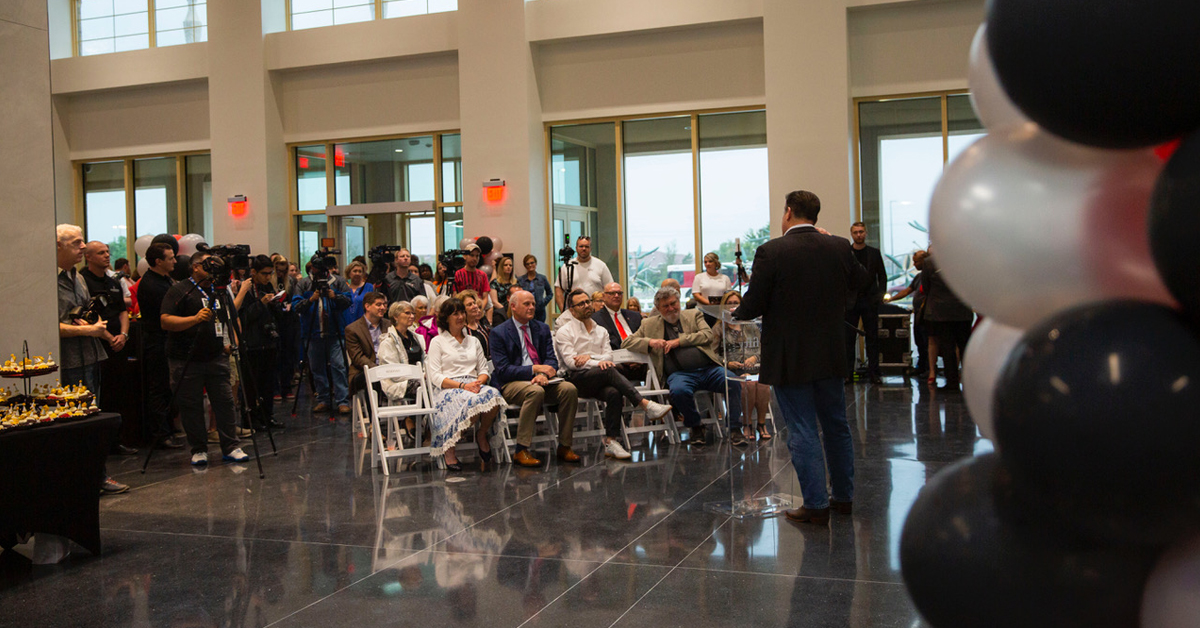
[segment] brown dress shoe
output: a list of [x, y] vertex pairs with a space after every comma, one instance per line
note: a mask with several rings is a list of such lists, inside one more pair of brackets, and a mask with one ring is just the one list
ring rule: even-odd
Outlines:
[[852, 514], [853, 509], [853, 505], [852, 501], [838, 501], [830, 500], [830, 509], [834, 512], [847, 515]]
[[513, 456], [513, 462], [520, 466], [529, 467], [537, 467], [542, 465], [542, 461], [532, 455], [528, 449], [522, 449]]
[[809, 509], [802, 506], [799, 508], [785, 511], [785, 515], [788, 520], [799, 523], [809, 523], [821, 525], [827, 524], [829, 520], [829, 508], [821, 509]]
[[569, 446], [560, 445], [557, 449], [557, 459], [563, 462], [576, 463], [581, 461], [581, 459]]
[[351, 411], [350, 405], [343, 404], [338, 406], [338, 410], [339, 414], [349, 414]]
[[316, 406], [313, 407], [312, 412], [327, 412], [329, 409], [329, 405], [323, 402], [319, 402]]

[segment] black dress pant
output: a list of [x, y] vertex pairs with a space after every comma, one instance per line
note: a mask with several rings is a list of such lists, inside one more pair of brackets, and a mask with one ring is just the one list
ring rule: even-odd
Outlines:
[[957, 385], [959, 381], [959, 354], [965, 355], [965, 351], [972, 329], [972, 321], [927, 321], [929, 335], [937, 339], [938, 343], [938, 354], [943, 359], [944, 373], [948, 386]]
[[143, 351], [142, 360], [145, 407], [145, 420], [154, 441], [173, 435], [174, 431], [173, 419], [175, 412], [173, 407], [172, 390], [170, 379], [170, 370], [166, 356], [165, 335], [147, 331], [143, 336]]
[[860, 319], [865, 335], [865, 342], [868, 361], [868, 372], [870, 376], [879, 376], [878, 319], [878, 305], [859, 300], [854, 307], [846, 310], [845, 322], [850, 326], [845, 329], [847, 358], [847, 365], [853, 371], [857, 346], [857, 329]]
[[605, 369], [594, 367], [572, 373], [566, 379], [577, 388], [579, 398], [589, 398], [603, 401], [606, 405], [603, 421], [607, 437], [619, 438], [621, 434], [621, 424], [624, 402], [627, 398], [635, 407], [641, 403], [642, 397], [631, 382], [623, 376], [616, 367]]
[[251, 413], [252, 420], [258, 423], [265, 423], [273, 420], [273, 408], [277, 369], [278, 353], [275, 349], [256, 349], [250, 348], [242, 354], [243, 368], [247, 373], [252, 382], [242, 382], [246, 387], [246, 395], [252, 404], [257, 400], [259, 407], [259, 413]]

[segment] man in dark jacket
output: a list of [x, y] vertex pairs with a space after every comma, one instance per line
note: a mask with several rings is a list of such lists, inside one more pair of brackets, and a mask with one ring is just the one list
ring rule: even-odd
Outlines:
[[242, 283], [235, 301], [239, 311], [242, 346], [238, 349], [244, 369], [250, 376], [250, 380], [244, 383], [248, 399], [257, 400], [258, 412], [251, 415], [257, 429], [262, 429], [267, 426], [273, 429], [282, 429], [285, 425], [274, 418], [273, 409], [279, 348], [279, 320], [283, 313], [282, 297], [277, 299], [272, 283], [274, 276], [274, 265], [267, 255], [258, 255], [251, 260], [251, 278]]
[[866, 269], [870, 280], [860, 289], [852, 292], [852, 296], [848, 301], [845, 320], [848, 325], [844, 331], [846, 338], [846, 347], [849, 369], [853, 371], [855, 362], [854, 357], [857, 346], [857, 328], [861, 320], [862, 328], [865, 335], [864, 341], [868, 360], [868, 376], [871, 382], [877, 384], [882, 384], [879, 368], [878, 323], [879, 311], [888, 282], [883, 260], [880, 250], [866, 244], [867, 231], [864, 223], [856, 222], [851, 225], [852, 249], [856, 261]]
[[[788, 195], [783, 220], [784, 235], [762, 245], [756, 250], [751, 284], [734, 316], [742, 320], [763, 316], [761, 382], [772, 385], [789, 430], [789, 447], [805, 501], [803, 507], [785, 513], [792, 521], [827, 524], [830, 507], [847, 514], [851, 511], [854, 469], [852, 436], [846, 418], [843, 379], [848, 373], [843, 329], [845, 296], [869, 280], [865, 269], [856, 260], [848, 241], [819, 231], [815, 226], [821, 201], [809, 191], [794, 191]], [[826, 488], [826, 456], [833, 490], [832, 504]], [[824, 434], [824, 447], [818, 432], [818, 421]]]

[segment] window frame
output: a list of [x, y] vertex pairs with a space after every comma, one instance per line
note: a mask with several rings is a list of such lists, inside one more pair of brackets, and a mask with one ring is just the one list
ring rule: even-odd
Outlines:
[[[370, 21], [380, 21], [386, 19], [401, 19], [404, 17], [415, 17], [421, 15], [429, 15], [436, 14], [428, 12], [428, 8], [429, 0], [425, 0], [426, 4], [426, 13], [407, 16], [402, 16], [394, 18], [384, 18], [384, 6], [388, 0], [370, 0], [369, 4], [373, 5], [373, 16], [371, 20], [365, 20], [351, 23], [360, 23]], [[293, 19], [292, 0], [285, 0], [286, 26], [286, 31], [293, 31]], [[331, 25], [299, 29], [302, 30], [310, 30], [313, 28], [323, 28], [331, 26], [339, 26], [339, 24], [329, 24]], [[439, 11], [435, 13], [447, 13], [452, 11]]]
[[[83, 0], [70, 0], [70, 16], [72, 28], [72, 57], [85, 57], [81, 52], [80, 21], [80, 5]], [[145, 0], [148, 30], [148, 45], [146, 50], [159, 48], [157, 41], [158, 32], [155, 0]], [[207, 15], [207, 0], [205, 0], [206, 14], [204, 29], [206, 34], [204, 42], [190, 42], [193, 43], [207, 43], [207, 32], [208, 28]], [[128, 52], [126, 51], [114, 51], [107, 53], [99, 53], [85, 56], [99, 56], [103, 54], [113, 54], [117, 52]], [[290, 10], [288, 19], [290, 27]], [[290, 6], [290, 0], [287, 0]]]

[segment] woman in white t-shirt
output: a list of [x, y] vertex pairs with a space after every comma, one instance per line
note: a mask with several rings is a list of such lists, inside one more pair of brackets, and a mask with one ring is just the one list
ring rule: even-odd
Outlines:
[[716, 253], [709, 252], [704, 258], [705, 273], [695, 276], [692, 287], [692, 295], [700, 305], [714, 305], [720, 302], [721, 297], [731, 289], [731, 281], [728, 276], [720, 273], [721, 263]]

